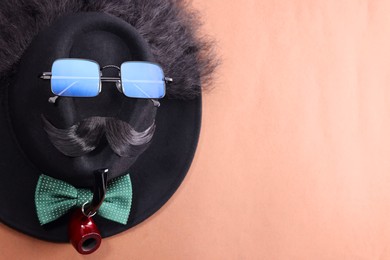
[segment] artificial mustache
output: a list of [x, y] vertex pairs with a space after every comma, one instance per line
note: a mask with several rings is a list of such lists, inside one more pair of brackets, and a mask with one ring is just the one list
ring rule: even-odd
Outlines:
[[112, 117], [93, 117], [87, 118], [72, 126], [65, 129], [60, 129], [56, 127], [51, 123], [42, 115], [42, 117], [44, 128], [52, 144], [63, 154], [72, 157], [78, 157], [93, 151], [98, 145], [103, 135], [105, 135], [109, 145], [114, 152], [119, 156], [124, 157], [136, 157], [147, 148], [153, 136], [155, 129], [155, 125], [154, 121], [146, 130], [139, 132], [134, 129], [130, 124]]

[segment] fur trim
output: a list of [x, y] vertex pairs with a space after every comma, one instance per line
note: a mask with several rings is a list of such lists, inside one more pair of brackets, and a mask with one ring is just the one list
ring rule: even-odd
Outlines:
[[191, 99], [199, 95], [202, 86], [203, 91], [209, 84], [213, 73], [218, 63], [213, 51], [213, 42], [206, 38], [197, 36], [200, 25], [199, 18], [196, 12], [190, 11], [186, 0], [50, 0], [7, 0], [0, 3], [0, 77], [10, 78], [15, 72], [16, 67], [21, 57], [33, 38], [43, 28], [49, 25], [59, 16], [70, 13], [89, 11], [107, 13], [118, 17], [133, 25], [149, 44], [157, 62], [162, 66], [166, 74], [175, 79], [168, 87], [167, 94], [168, 98]]

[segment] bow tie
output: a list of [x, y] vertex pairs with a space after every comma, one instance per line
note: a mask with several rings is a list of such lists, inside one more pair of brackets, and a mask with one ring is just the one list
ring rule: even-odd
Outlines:
[[[38, 217], [40, 224], [43, 225], [53, 221], [57, 219], [74, 207], [81, 207], [86, 201], [91, 202], [93, 194], [89, 189], [77, 189], [71, 185], [63, 181], [44, 175], [40, 175], [35, 192], [35, 204]], [[123, 224], [127, 223], [130, 212], [132, 197], [132, 188], [129, 174], [111, 180], [108, 184], [106, 195], [104, 201], [98, 211], [97, 214], [107, 219]]]

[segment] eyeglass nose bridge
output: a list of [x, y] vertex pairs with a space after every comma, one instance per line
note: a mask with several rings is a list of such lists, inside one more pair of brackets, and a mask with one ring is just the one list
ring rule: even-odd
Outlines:
[[[101, 82], [111, 82], [115, 83], [116, 87], [120, 93], [123, 93], [123, 89], [121, 81], [121, 78], [120, 67], [119, 67], [115, 65], [105, 65], [107, 66], [103, 66], [100, 70]], [[120, 77], [103, 77], [102, 73], [104, 69], [108, 69], [109, 68], [114, 68], [118, 70], [118, 76]], [[101, 92], [101, 85], [100, 83], [100, 88], [99, 92]]]
[[[110, 82], [115, 83], [118, 90], [119, 91], [122, 93], [123, 93], [123, 91], [120, 77], [101, 77], [101, 82]], [[99, 93], [101, 90], [100, 88], [100, 90]], [[101, 89], [101, 86], [100, 87]]]

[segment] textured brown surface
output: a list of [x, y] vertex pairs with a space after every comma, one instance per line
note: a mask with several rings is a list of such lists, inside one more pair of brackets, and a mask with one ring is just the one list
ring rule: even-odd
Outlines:
[[[200, 143], [191, 169], [183, 184], [168, 203], [155, 215], [135, 228], [104, 241], [98, 252], [85, 258], [106, 259], [390, 259], [390, 217], [390, 61], [390, 1], [272, 1], [268, 0], [218, 1], [196, 0], [193, 5], [201, 11], [205, 19], [205, 30], [216, 38], [223, 64], [219, 69], [214, 91], [204, 96], [204, 117]], [[69, 245], [41, 242], [0, 225], [0, 259], [50, 258], [55, 259], [83, 259]]]

